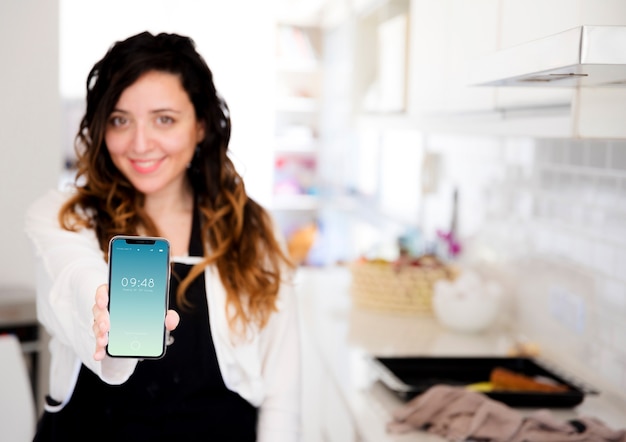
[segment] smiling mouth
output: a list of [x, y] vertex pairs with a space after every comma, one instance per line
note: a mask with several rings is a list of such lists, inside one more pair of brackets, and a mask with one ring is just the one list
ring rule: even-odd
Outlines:
[[164, 159], [153, 159], [149, 160], [129, 160], [134, 170], [140, 173], [145, 174], [153, 172], [159, 167], [163, 160]]

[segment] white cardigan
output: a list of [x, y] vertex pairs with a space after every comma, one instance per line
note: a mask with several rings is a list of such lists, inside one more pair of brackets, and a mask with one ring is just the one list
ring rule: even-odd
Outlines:
[[[82, 363], [109, 384], [120, 384], [129, 379], [138, 363], [138, 359], [118, 359], [106, 357], [103, 361], [94, 361], [95, 340], [92, 329], [93, 316], [92, 311], [97, 286], [107, 282], [108, 268], [93, 230], [85, 229], [78, 232], [70, 232], [60, 227], [58, 220], [59, 209], [71, 194], [53, 189], [32, 204], [26, 215], [26, 232], [34, 244], [37, 266], [37, 317], [51, 336], [50, 396], [62, 404], [56, 407], [46, 406], [48, 411], [58, 411], [70, 400]], [[301, 424], [300, 418], [301, 392], [300, 365], [300, 335], [295, 295], [291, 283], [283, 283], [279, 296], [277, 310], [263, 329], [249, 332], [247, 338], [235, 338], [229, 329], [226, 317], [226, 293], [215, 268], [211, 266], [205, 270], [206, 288], [210, 325], [220, 370], [227, 388], [236, 392], [253, 405], [259, 407], [258, 441], [299, 441]], [[187, 257], [174, 257], [172, 261], [194, 264], [199, 258]]]

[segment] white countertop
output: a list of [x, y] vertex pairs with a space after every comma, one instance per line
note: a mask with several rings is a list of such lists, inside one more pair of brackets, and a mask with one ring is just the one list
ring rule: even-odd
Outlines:
[[[360, 440], [376, 442], [394, 441], [442, 441], [437, 437], [417, 431], [401, 435], [388, 434], [385, 430], [385, 424], [391, 420], [391, 412], [404, 403], [381, 383], [368, 361], [371, 356], [504, 356], [515, 342], [510, 333], [498, 328], [479, 334], [466, 334], [451, 332], [442, 328], [432, 316], [408, 316], [360, 310], [352, 307], [349, 291], [350, 277], [348, 269], [343, 267], [324, 268], [301, 268], [296, 280], [304, 326], [312, 338], [324, 366], [349, 411]], [[554, 409], [554, 415], [559, 418], [570, 419], [578, 415], [598, 417], [614, 429], [621, 428], [626, 424], [626, 408], [624, 404], [604, 394], [587, 396], [582, 404], [573, 409]], [[586, 378], [582, 380], [592, 385]]]

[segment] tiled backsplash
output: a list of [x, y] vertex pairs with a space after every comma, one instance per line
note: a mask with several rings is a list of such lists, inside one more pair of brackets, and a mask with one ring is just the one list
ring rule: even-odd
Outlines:
[[449, 223], [438, 206], [449, 206], [450, 190], [456, 186], [460, 190], [459, 221], [460, 234], [467, 241], [466, 260], [499, 270], [511, 294], [510, 310], [521, 333], [542, 347], [544, 355], [573, 361], [615, 392], [626, 392], [626, 228], [626, 141], [589, 141], [552, 139], [503, 139], [450, 136], [429, 136], [425, 149], [442, 154], [444, 168], [440, 172], [438, 192], [424, 199], [423, 212], [424, 227], [428, 231]]

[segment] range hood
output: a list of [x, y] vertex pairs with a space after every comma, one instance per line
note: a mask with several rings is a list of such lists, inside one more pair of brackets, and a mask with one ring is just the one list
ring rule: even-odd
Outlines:
[[626, 88], [626, 26], [590, 26], [586, 25], [571, 29], [543, 38], [501, 50], [476, 60], [470, 71], [470, 84], [478, 86], [545, 87], [617, 87]]

